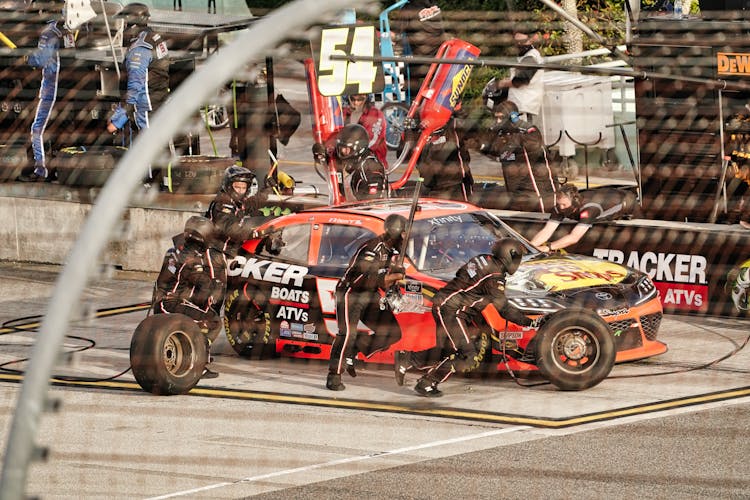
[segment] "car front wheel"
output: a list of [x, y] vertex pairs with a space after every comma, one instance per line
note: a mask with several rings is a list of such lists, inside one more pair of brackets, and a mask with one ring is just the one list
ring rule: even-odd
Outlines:
[[612, 335], [606, 323], [599, 317], [590, 311], [582, 309], [569, 309], [553, 314], [541, 327], [535, 339], [537, 365], [542, 375], [559, 389], [567, 391], [583, 390], [595, 386], [608, 376], [614, 365], [616, 350]]

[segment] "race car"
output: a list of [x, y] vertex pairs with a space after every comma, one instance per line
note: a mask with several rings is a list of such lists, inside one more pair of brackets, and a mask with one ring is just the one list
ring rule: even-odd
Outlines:
[[[402, 337], [385, 352], [376, 353], [362, 361], [392, 364], [395, 350], [420, 350], [435, 346], [435, 326], [431, 311], [431, 298], [471, 257], [488, 252], [496, 239], [509, 236], [520, 241], [527, 250], [518, 271], [508, 279], [506, 293], [510, 301], [529, 317], [544, 317], [538, 330], [524, 328], [504, 320], [491, 305], [483, 311], [484, 323], [476, 325], [478, 349], [483, 353], [482, 366], [498, 370], [532, 371], [537, 369], [561, 389], [576, 390], [594, 385], [608, 374], [614, 363], [650, 357], [666, 352], [667, 346], [656, 339], [663, 313], [657, 290], [648, 275], [631, 268], [585, 255], [541, 253], [494, 214], [464, 202], [420, 198], [405, 253], [406, 279], [402, 282], [398, 304], [394, 311]], [[411, 201], [406, 199], [388, 199], [317, 208], [273, 219], [260, 228], [262, 237], [245, 242], [239, 255], [230, 262], [224, 324], [228, 341], [240, 356], [249, 358], [272, 355], [327, 360], [337, 330], [334, 290], [359, 245], [383, 232], [384, 219], [393, 212], [408, 217]], [[379, 333], [360, 323], [362, 334], [375, 335]]]

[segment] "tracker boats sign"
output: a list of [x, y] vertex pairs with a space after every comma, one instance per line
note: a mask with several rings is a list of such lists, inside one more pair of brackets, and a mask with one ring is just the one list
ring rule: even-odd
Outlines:
[[683, 254], [660, 252], [647, 252], [632, 251], [628, 252], [612, 249], [594, 248], [593, 256], [632, 267], [649, 275], [660, 293], [664, 306], [671, 309], [706, 312], [708, 307], [708, 295], [709, 291], [707, 275], [708, 262], [707, 258], [701, 255]]

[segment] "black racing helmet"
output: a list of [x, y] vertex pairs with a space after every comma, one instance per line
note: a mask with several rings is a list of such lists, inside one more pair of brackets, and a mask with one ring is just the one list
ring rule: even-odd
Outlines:
[[384, 222], [384, 233], [389, 241], [396, 241], [401, 238], [402, 233], [406, 230], [407, 223], [407, 219], [401, 215], [397, 214], [392, 214], [387, 216]]
[[131, 26], [135, 25], [144, 27], [147, 26], [150, 15], [149, 7], [145, 4], [141, 3], [131, 3], [124, 6], [122, 10], [118, 13], [116, 17], [125, 19], [126, 26]]
[[[234, 165], [229, 167], [225, 170], [221, 190], [231, 195], [233, 199], [238, 200], [246, 199], [256, 194], [258, 188], [256, 176], [251, 170], [245, 167], [237, 165]], [[232, 186], [234, 182], [245, 182], [247, 185], [247, 191], [243, 194], [237, 193]]]
[[[345, 160], [360, 157], [366, 153], [369, 145], [369, 135], [366, 129], [361, 124], [348, 124], [339, 133], [337, 138], [336, 145], [337, 154], [338, 158]], [[350, 152], [344, 155], [341, 150], [344, 147], [350, 147]]]
[[520, 265], [522, 256], [524, 252], [524, 247], [520, 242], [512, 238], [502, 238], [494, 243], [492, 247], [492, 254], [504, 267], [508, 275], [511, 275], [515, 273]]
[[185, 222], [184, 233], [186, 240], [192, 240], [206, 246], [212, 239], [214, 231], [214, 225], [208, 218], [196, 215], [191, 217]]

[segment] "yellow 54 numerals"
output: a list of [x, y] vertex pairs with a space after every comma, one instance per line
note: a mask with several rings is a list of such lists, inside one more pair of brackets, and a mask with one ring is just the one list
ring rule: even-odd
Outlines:
[[318, 85], [320, 93], [325, 96], [335, 96], [345, 94], [366, 94], [373, 93], [378, 70], [378, 66], [370, 61], [349, 62], [345, 60], [332, 60], [331, 55], [342, 56], [352, 55], [356, 56], [373, 57], [375, 45], [375, 26], [357, 26], [351, 27], [328, 28], [322, 31], [321, 44], [318, 73]]

